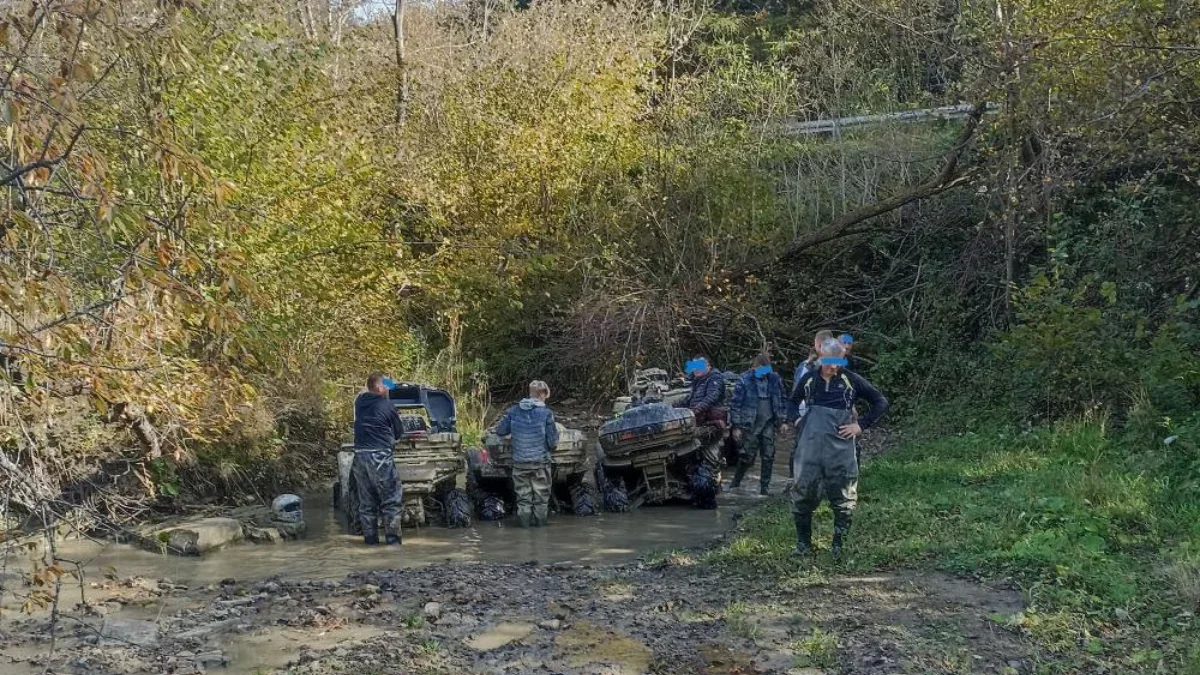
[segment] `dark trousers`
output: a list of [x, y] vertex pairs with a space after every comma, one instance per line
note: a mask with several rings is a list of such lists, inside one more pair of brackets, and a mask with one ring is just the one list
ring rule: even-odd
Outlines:
[[356, 450], [351, 470], [356, 487], [358, 500], [358, 515], [364, 536], [377, 536], [380, 518], [388, 535], [399, 535], [401, 527], [401, 513], [403, 489], [396, 470], [394, 456], [392, 450]]

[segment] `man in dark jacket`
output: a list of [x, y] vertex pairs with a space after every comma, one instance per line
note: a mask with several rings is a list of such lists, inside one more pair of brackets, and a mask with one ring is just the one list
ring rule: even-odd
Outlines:
[[719, 469], [721, 452], [728, 426], [727, 411], [721, 405], [725, 390], [725, 380], [722, 372], [712, 367], [705, 356], [697, 356], [685, 364], [685, 369], [691, 389], [688, 398], [683, 404], [675, 407], [685, 407], [691, 410], [695, 416], [702, 456], [705, 462], [714, 473]]
[[550, 395], [550, 389], [544, 381], [536, 380], [529, 384], [529, 397], [510, 408], [497, 425], [496, 432], [499, 436], [511, 436], [513, 471], [512, 477], [514, 490], [517, 498], [517, 515], [521, 527], [546, 526], [548, 519], [548, 506], [552, 478], [551, 453], [558, 444], [559, 434], [553, 413], [545, 404]]
[[768, 355], [764, 353], [754, 359], [749, 370], [743, 373], [736, 385], [730, 410], [734, 438], [742, 443], [741, 457], [731, 487], [739, 487], [745, 475], [754, 462], [756, 455], [761, 455], [760, 496], [767, 496], [772, 475], [777, 433], [785, 426], [787, 413], [781, 377], [774, 372]]
[[369, 545], [378, 544], [378, 522], [382, 515], [387, 544], [401, 544], [401, 526], [400, 517], [403, 489], [396, 470], [393, 450], [397, 437], [404, 433], [400, 418], [389, 398], [389, 385], [383, 374], [376, 372], [367, 378], [367, 391], [359, 394], [354, 403], [354, 457], [351, 470], [357, 490], [360, 521], [365, 543]]
[[[856, 505], [859, 468], [854, 442], [862, 431], [877, 422], [887, 411], [890, 402], [860, 375], [845, 369], [845, 346], [837, 340], [828, 340], [822, 346], [818, 369], [806, 373], [794, 387], [791, 397], [794, 403], [807, 403], [807, 412], [799, 426], [795, 481], [792, 487], [792, 507], [798, 539], [795, 553], [802, 555], [811, 552], [812, 514], [820, 503], [822, 488], [834, 513], [833, 554], [840, 557]], [[855, 419], [855, 405], [861, 398], [869, 402], [870, 410], [860, 418]]]

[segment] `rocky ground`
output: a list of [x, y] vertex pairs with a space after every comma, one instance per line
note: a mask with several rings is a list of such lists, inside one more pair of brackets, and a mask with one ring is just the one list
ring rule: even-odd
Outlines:
[[52, 651], [45, 617], [7, 623], [0, 639], [0, 673], [196, 673], [200, 672], [383, 673], [575, 673], [580, 674], [687, 673], [723, 674], [782, 673], [1030, 673], [1036, 655], [1023, 639], [988, 619], [1021, 610], [1020, 595], [940, 575], [889, 574], [870, 577], [828, 577], [816, 569], [781, 586], [758, 575], [721, 571], [687, 555], [677, 554], [661, 561], [609, 567], [480, 564], [375, 572], [332, 582], [268, 581], [245, 585], [232, 579], [215, 586], [187, 589], [168, 582], [142, 579], [108, 580], [110, 601], [74, 609], [61, 619]]

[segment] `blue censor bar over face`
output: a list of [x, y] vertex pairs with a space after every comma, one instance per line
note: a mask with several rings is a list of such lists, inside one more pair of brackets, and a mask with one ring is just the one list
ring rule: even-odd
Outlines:
[[708, 364], [706, 358], [697, 358], [686, 362], [684, 370], [686, 374], [698, 374], [704, 372], [707, 368]]
[[773, 371], [772, 365], [764, 365], [759, 367], [754, 370], [754, 374], [759, 378], [765, 377]]
[[829, 366], [839, 366], [844, 367], [848, 365], [847, 359], [840, 357], [821, 357], [819, 360], [820, 365]]

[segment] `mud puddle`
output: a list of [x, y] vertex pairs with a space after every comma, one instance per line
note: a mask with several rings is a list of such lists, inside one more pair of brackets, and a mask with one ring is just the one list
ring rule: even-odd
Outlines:
[[[348, 535], [325, 494], [305, 497], [305, 512], [309, 530], [303, 539], [275, 544], [239, 544], [198, 557], [184, 557], [158, 554], [126, 544], [87, 540], [69, 540], [58, 544], [58, 557], [78, 562], [83, 574], [82, 589], [75, 576], [64, 577], [63, 598], [100, 606], [118, 596], [127, 611], [137, 608], [139, 613], [179, 610], [178, 599], [121, 584], [121, 579], [157, 580], [192, 589], [214, 586], [227, 579], [250, 582], [273, 579], [337, 580], [357, 572], [386, 569], [404, 569], [449, 563], [536, 563], [613, 564], [628, 562], [650, 553], [702, 546], [732, 529], [736, 514], [757, 502], [757, 471], [752, 471], [740, 489], [723, 492], [717, 510], [697, 510], [684, 505], [642, 507], [631, 512], [582, 518], [568, 514], [552, 516], [547, 528], [519, 529], [512, 518], [499, 522], [476, 522], [469, 528], [453, 530], [437, 527], [405, 530], [402, 547], [365, 547], [359, 537]], [[8, 593], [0, 599], [0, 614], [19, 614], [19, 602]], [[787, 477], [786, 452], [778, 452], [775, 475]], [[28, 569], [33, 559], [22, 561], [16, 556], [8, 565], [9, 571]], [[780, 494], [785, 479], [777, 478], [771, 492]]]

